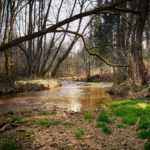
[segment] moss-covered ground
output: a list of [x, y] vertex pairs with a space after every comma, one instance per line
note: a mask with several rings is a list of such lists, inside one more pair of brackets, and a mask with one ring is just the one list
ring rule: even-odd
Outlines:
[[18, 92], [34, 91], [48, 90], [53, 88], [61, 86], [61, 84], [58, 80], [50, 79], [28, 79], [24, 80], [21, 80], [15, 81], [15, 85]]
[[[111, 102], [105, 104], [101, 104], [97, 109], [89, 111], [75, 112], [67, 111], [63, 109], [53, 109], [49, 111], [41, 110], [28, 111], [16, 112], [11, 112], [0, 116], [0, 120], [8, 122], [4, 126], [0, 127], [0, 146], [0, 150], [40, 150], [44, 149], [49, 150], [58, 150], [62, 149], [69, 150], [81, 150], [85, 149], [92, 150], [113, 150], [111, 149], [129, 150], [133, 149], [148, 150], [150, 149], [150, 100], [134, 100], [126, 99], [126, 100]], [[5, 130], [1, 130], [2, 128]]]

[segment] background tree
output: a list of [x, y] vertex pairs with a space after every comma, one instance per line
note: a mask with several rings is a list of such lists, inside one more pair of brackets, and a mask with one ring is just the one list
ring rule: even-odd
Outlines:
[[[140, 85], [144, 84], [149, 82], [149, 76], [143, 61], [142, 43], [148, 16], [149, 8], [149, 0], [126, 1], [120, 1], [116, 0], [112, 1], [102, 1], [105, 3], [101, 3], [96, 6], [91, 4], [91, 1], [85, 0], [65, 1], [65, 0], [57, 2], [44, 0], [42, 1], [35, 0], [29, 1], [21, 1], [20, 6], [16, 5], [19, 0], [15, 1], [14, 5], [10, 5], [12, 1], [7, 0], [2, 2], [4, 10], [2, 8], [1, 13], [4, 18], [1, 18], [3, 30], [2, 30], [1, 38], [4, 44], [0, 46], [0, 51], [2, 51], [17, 45], [24, 54], [26, 58], [25, 67], [27, 71], [28, 69], [27, 75], [44, 75], [49, 71], [51, 75], [55, 75], [59, 66], [68, 55], [71, 49], [65, 52], [66, 54], [59, 53], [62, 46], [68, 34], [74, 35], [73, 38], [69, 35], [73, 42], [75, 45], [74, 38], [76, 42], [80, 36], [82, 39], [87, 50], [88, 49], [83, 38], [78, 32], [83, 34], [80, 29], [82, 20], [82, 18], [87, 16], [101, 13], [101, 18], [99, 23], [101, 24], [99, 32], [100, 34], [104, 33], [101, 31], [109, 30], [108, 34], [112, 35], [110, 40], [106, 38], [108, 45], [102, 45], [104, 42], [99, 41], [98, 44], [104, 48], [98, 49], [99, 55], [89, 51], [87, 52], [93, 56], [97, 56], [107, 64], [111, 66], [118, 67], [127, 67], [131, 63], [132, 67], [129, 71], [134, 82]], [[121, 62], [120, 65], [116, 65], [112, 62], [113, 63], [108, 63], [99, 53], [103, 50], [111, 50], [107, 48], [111, 46], [112, 54], [113, 54], [111, 58], [118, 58], [117, 63]], [[17, 8], [18, 11], [15, 10], [16, 13], [13, 28], [15, 32], [12, 37], [16, 38], [16, 39], [8, 41], [9, 37], [11, 21], [13, 17], [9, 6], [15, 6], [10, 8]], [[72, 21], [79, 19], [79, 27], [72, 32], [68, 32]], [[65, 16], [65, 18], [61, 19], [60, 14], [65, 6], [67, 13], [67, 20]], [[112, 25], [108, 28], [105, 28], [108, 26], [102, 26], [107, 23]], [[127, 33], [123, 32], [123, 26], [127, 29]], [[127, 61], [127, 66], [122, 64]], [[23, 42], [23, 44], [18, 45]], [[129, 57], [129, 59], [125, 59]], [[76, 15], [74, 14], [79, 13]]]

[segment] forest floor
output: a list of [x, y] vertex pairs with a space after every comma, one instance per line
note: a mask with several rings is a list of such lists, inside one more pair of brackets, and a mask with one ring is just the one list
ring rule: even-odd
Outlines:
[[50, 111], [39, 110], [16, 112], [11, 112], [0, 116], [0, 150], [150, 150], [150, 100], [139, 101], [127, 100], [122, 100], [124, 101], [119, 101], [101, 105], [100, 107], [94, 110], [85, 110], [81, 112], [77, 112], [67, 111], [62, 109], [54, 108]]

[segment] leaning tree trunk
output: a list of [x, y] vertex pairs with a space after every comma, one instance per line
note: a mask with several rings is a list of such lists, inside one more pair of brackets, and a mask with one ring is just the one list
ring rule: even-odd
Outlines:
[[133, 56], [134, 61], [133, 68], [133, 78], [134, 84], [138, 85], [142, 85], [148, 82], [148, 73], [143, 60], [142, 48], [142, 44], [143, 38], [142, 40], [143, 34], [143, 33], [146, 21], [148, 15], [149, 5], [149, 0], [139, 0], [139, 4], [137, 5], [140, 5], [141, 14], [136, 21], [136, 27], [135, 33], [132, 40], [131, 51], [131, 52]]

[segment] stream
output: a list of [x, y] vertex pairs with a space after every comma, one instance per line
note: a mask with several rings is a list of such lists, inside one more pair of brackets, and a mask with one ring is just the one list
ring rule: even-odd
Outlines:
[[88, 84], [84, 82], [62, 81], [62, 86], [57, 88], [45, 91], [37, 91], [25, 93], [20, 93], [3, 96], [0, 97], [0, 114], [5, 113], [12, 111], [29, 110], [40, 108], [46, 110], [48, 110], [55, 107], [62, 108], [73, 111], [79, 111], [83, 109], [93, 109], [99, 105], [101, 103], [103, 103], [109, 101], [117, 100], [120, 98], [113, 96], [109, 95], [106, 91], [108, 88], [112, 86], [112, 83], [94, 83]]

